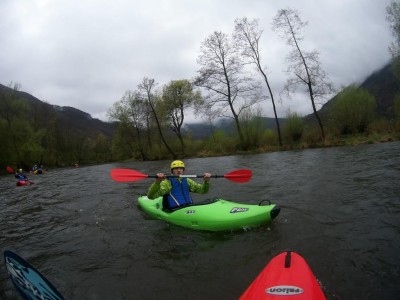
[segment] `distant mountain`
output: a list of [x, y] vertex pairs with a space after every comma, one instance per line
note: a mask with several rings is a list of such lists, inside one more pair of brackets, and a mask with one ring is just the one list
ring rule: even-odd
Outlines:
[[[376, 111], [377, 115], [386, 118], [393, 118], [394, 114], [394, 110], [393, 107], [395, 95], [400, 94], [400, 81], [394, 74], [392, 65], [389, 63], [380, 69], [376, 71], [366, 78], [359, 86], [360, 87], [366, 90], [374, 96], [377, 104]], [[192, 136], [195, 138], [203, 138], [209, 136], [211, 133], [211, 129], [210, 125], [204, 124], [187, 124], [185, 129], [191, 132]], [[232, 133], [235, 129], [233, 121], [234, 120], [226, 118], [216, 122], [214, 130], [221, 129], [228, 133]], [[318, 111], [322, 119], [327, 115], [337, 96], [335, 96], [322, 106], [320, 110]], [[276, 130], [276, 123], [274, 118], [263, 117], [264, 128]], [[316, 121], [313, 113], [304, 117], [304, 120], [308, 123], [315, 123]], [[286, 118], [278, 118], [281, 129], [283, 126]]]
[[[28, 93], [21, 91], [16, 91], [16, 98], [26, 100], [33, 112], [39, 109], [42, 111], [44, 110], [53, 114], [65, 124], [69, 128], [76, 132], [76, 131], [93, 138], [95, 138], [99, 132], [108, 138], [112, 138], [117, 124], [104, 122], [100, 120], [92, 118], [90, 114], [69, 106], [64, 106], [52, 105], [42, 101]], [[5, 91], [12, 91], [12, 89], [0, 84], [0, 92]]]
[[373, 95], [374, 94], [377, 105], [377, 114], [385, 117], [392, 118], [394, 115], [394, 111], [393, 107], [395, 95], [400, 93], [400, 80], [394, 75], [392, 64], [387, 64], [386, 66], [370, 75], [360, 86], [365, 89]]
[[[389, 63], [380, 69], [374, 72], [363, 81], [359, 86], [360, 87], [366, 90], [375, 97], [376, 105], [376, 115], [386, 118], [394, 118], [394, 110], [393, 108], [395, 95], [400, 93], [400, 80], [396, 77], [394, 73], [392, 64]], [[335, 96], [321, 107], [320, 112], [322, 117], [327, 114], [330, 108], [334, 102], [337, 96]], [[313, 113], [305, 117], [307, 119], [313, 119]]]
[[72, 107], [66, 106], [61, 106], [53, 105], [53, 108], [57, 111], [63, 116], [70, 126], [84, 132], [88, 132], [90, 136], [94, 136], [100, 132], [109, 138], [112, 138], [117, 124], [116, 122], [111, 123], [102, 121], [96, 118], [92, 118], [90, 114], [87, 113]]
[[[117, 126], [116, 122], [112, 123], [104, 122], [100, 120], [92, 118], [90, 114], [72, 107], [52, 105], [42, 101], [31, 95], [22, 91], [17, 91], [17, 96], [28, 101], [33, 106], [41, 106], [55, 113], [57, 117], [61, 118], [68, 127], [83, 133], [88, 136], [95, 138], [98, 133], [103, 133], [106, 137], [111, 138]], [[394, 74], [390, 63], [386, 66], [370, 75], [366, 79], [360, 86], [370, 92], [375, 98], [377, 105], [377, 114], [383, 117], [388, 118], [393, 117], [393, 103], [395, 95], [400, 93], [400, 82]], [[203, 123], [192, 123], [184, 125], [184, 131], [195, 139], [201, 139], [209, 137], [212, 132], [210, 125]], [[236, 131], [233, 120], [228, 118], [217, 120], [214, 126], [213, 130], [222, 130], [229, 134]], [[261, 117], [264, 128], [276, 130], [276, 123], [274, 118]], [[326, 115], [335, 99], [334, 97], [323, 105], [319, 111], [322, 117]], [[315, 117], [311, 114], [304, 117], [305, 121], [314, 121]], [[0, 92], [10, 88], [0, 84]], [[282, 129], [285, 119], [280, 117], [279, 122]]]
[[[222, 118], [213, 124], [213, 128], [211, 128], [211, 125], [203, 123], [192, 123], [186, 124], [184, 128], [185, 132], [190, 134], [194, 139], [203, 139], [209, 137], [212, 133], [212, 131], [221, 130], [225, 132], [229, 135], [230, 134], [236, 133], [236, 129], [235, 124], [233, 120], [229, 118]], [[269, 129], [276, 130], [276, 123], [275, 118], [264, 117], [260, 117], [261, 122], [262, 126], [261, 129]], [[283, 126], [285, 119], [283, 118], [278, 118], [280, 126]]]

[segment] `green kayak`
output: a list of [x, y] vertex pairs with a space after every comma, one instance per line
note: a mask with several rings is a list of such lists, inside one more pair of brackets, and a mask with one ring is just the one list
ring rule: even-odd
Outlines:
[[258, 204], [242, 204], [220, 199], [214, 199], [209, 202], [195, 204], [187, 206], [171, 211], [164, 211], [162, 206], [163, 200], [162, 196], [153, 200], [148, 199], [147, 196], [140, 196], [138, 199], [139, 206], [149, 215], [154, 218], [163, 220], [176, 225], [197, 230], [216, 231], [224, 231], [244, 229], [257, 226], [268, 223], [279, 214], [280, 208], [274, 204], [271, 204], [268, 200], [268, 204], [264, 205], [265, 200]]

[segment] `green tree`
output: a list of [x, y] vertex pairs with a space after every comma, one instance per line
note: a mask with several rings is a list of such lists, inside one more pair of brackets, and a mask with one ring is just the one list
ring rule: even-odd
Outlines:
[[72, 156], [72, 139], [70, 139], [73, 135], [68, 126], [61, 121], [56, 123], [54, 130], [54, 149], [55, 155], [53, 165], [64, 166], [68, 165], [68, 162], [75, 162], [79, 164], [83, 162], [74, 159]]
[[111, 143], [110, 142], [103, 133], [98, 133], [94, 142], [93, 148], [93, 152], [95, 156], [95, 162], [98, 163], [106, 162], [110, 162], [112, 157], [111, 147]]
[[332, 122], [333, 127], [337, 129], [340, 134], [349, 134], [366, 131], [370, 123], [373, 121], [376, 104], [374, 96], [367, 91], [361, 88], [357, 88], [355, 85], [351, 85], [339, 93], [334, 100], [332, 104], [331, 114], [330, 118]]
[[303, 118], [300, 116], [295, 112], [288, 112], [286, 116], [286, 117], [283, 130], [284, 131], [284, 135], [287, 140], [291, 142], [297, 142], [301, 140], [304, 130], [305, 125], [304, 122]]
[[118, 121], [118, 128], [113, 136], [112, 143], [112, 149], [113, 159], [120, 160], [125, 160], [133, 157], [136, 149], [134, 141], [131, 138], [132, 131], [131, 124], [128, 123], [126, 119]]
[[163, 110], [166, 115], [167, 119], [166, 120], [168, 124], [172, 129], [172, 130], [177, 136], [180, 142], [183, 156], [186, 156], [185, 149], [185, 145], [181, 130], [183, 125], [185, 116], [185, 112], [188, 108], [193, 107], [195, 102], [199, 102], [201, 99], [201, 95], [199, 91], [194, 91], [191, 83], [187, 80], [177, 80], [171, 82], [163, 87], [162, 100], [161, 105]]
[[262, 142], [263, 131], [263, 127], [261, 114], [261, 110], [259, 108], [255, 113], [249, 108], [241, 114], [241, 121], [243, 129], [244, 137], [246, 148], [255, 148], [260, 146]]
[[3, 121], [3, 132], [2, 147], [7, 146], [9, 150], [8, 153], [10, 155], [7, 160], [11, 163], [25, 168], [28, 164], [27, 160], [27, 148], [25, 144], [29, 141], [29, 133], [31, 130], [30, 126], [27, 120], [29, 120], [28, 107], [24, 101], [18, 97], [17, 92], [19, 89], [20, 85], [11, 83], [8, 89], [5, 89], [0, 92], [0, 117]]
[[395, 99], [394, 100], [394, 113], [396, 120], [400, 121], [400, 95], [396, 95]]
[[163, 121], [162, 117], [157, 113], [158, 107], [160, 101], [155, 92], [156, 83], [154, 79], [150, 79], [145, 77], [142, 81], [138, 86], [139, 96], [146, 101], [149, 107], [149, 110], [153, 117], [157, 127], [159, 135], [164, 145], [173, 158], [175, 160], [177, 156], [173, 150], [169, 145], [163, 133], [163, 129], [162, 125]]
[[142, 160], [147, 160], [148, 158], [144, 144], [144, 138], [143, 136], [145, 132], [147, 115], [147, 102], [142, 99], [139, 92], [126, 91], [124, 95], [120, 101], [113, 104], [112, 108], [108, 112], [109, 120], [118, 120], [122, 124], [118, 128], [120, 135], [126, 135], [122, 140], [125, 140], [125, 143], [130, 143], [136, 147], [137, 152], [139, 152]]
[[400, 94], [397, 94], [394, 100], [394, 111], [395, 121], [395, 125], [398, 131], [399, 129], [400, 131]]

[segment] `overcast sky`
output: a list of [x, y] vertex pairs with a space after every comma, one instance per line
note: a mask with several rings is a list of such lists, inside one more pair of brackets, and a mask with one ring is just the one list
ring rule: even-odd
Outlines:
[[[20, 84], [20, 90], [27, 92], [43, 101], [62, 106], [72, 106], [88, 113], [93, 117], [105, 120], [107, 111], [128, 90], [135, 90], [144, 77], [153, 78], [159, 83], [159, 88], [173, 80], [194, 78], [200, 67], [197, 62], [201, 43], [216, 30], [229, 34], [233, 32], [235, 18], [259, 19], [259, 28], [264, 30], [262, 37], [262, 61], [268, 68], [269, 78], [274, 94], [279, 95], [286, 80], [286, 71], [285, 57], [289, 49], [284, 40], [271, 30], [271, 23], [278, 10], [288, 7], [299, 11], [301, 20], [309, 22], [303, 33], [304, 39], [300, 45], [304, 51], [318, 50], [322, 66], [337, 88], [360, 82], [373, 72], [379, 69], [389, 62], [388, 46], [393, 40], [386, 17], [386, 9], [391, 0], [181, 0], [9, 0], [0, 0], [0, 83], [8, 86], [11, 82]], [[304, 115], [312, 112], [310, 100], [302, 97], [290, 100], [283, 99], [281, 103], [277, 103], [278, 115], [283, 117], [287, 109]], [[271, 101], [262, 104], [265, 116], [273, 117]]]

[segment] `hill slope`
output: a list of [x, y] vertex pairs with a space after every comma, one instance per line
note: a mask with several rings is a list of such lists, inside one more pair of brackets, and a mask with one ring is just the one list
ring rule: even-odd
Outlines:
[[108, 138], [112, 138], [114, 131], [116, 127], [116, 123], [109, 123], [96, 119], [92, 118], [90, 114], [69, 106], [59, 106], [50, 104], [42, 101], [28, 93], [21, 91], [15, 91], [10, 88], [0, 84], [0, 100], [1, 102], [3, 93], [8, 93], [15, 92], [15, 98], [20, 99], [26, 102], [32, 111], [32, 115], [34, 115], [36, 111], [45, 111], [63, 122], [63, 124], [72, 130], [80, 132], [85, 135], [90, 137], [95, 138], [98, 133], [101, 133]]
[[391, 64], [387, 64], [386, 66], [370, 75], [360, 86], [365, 89], [373, 95], [374, 94], [377, 105], [377, 114], [384, 117], [392, 118], [394, 113], [393, 106], [395, 96], [400, 92], [400, 81], [395, 75]]
[[[32, 106], [42, 106], [49, 110], [63, 120], [68, 127], [81, 132], [87, 136], [94, 137], [99, 133], [103, 133], [106, 137], [111, 138], [117, 125], [116, 123], [109, 123], [93, 118], [87, 113], [72, 107], [52, 105], [42, 101], [31, 95], [22, 91], [17, 91], [17, 97], [24, 99]], [[400, 93], [400, 81], [394, 74], [390, 63], [385, 66], [367, 77], [360, 87], [364, 88], [374, 96], [377, 104], [377, 114], [386, 118], [393, 118], [393, 104], [395, 95]], [[194, 123], [185, 125], [184, 131], [196, 139], [205, 138], [211, 135], [212, 131], [210, 125], [203, 123]], [[214, 124], [213, 130], [223, 130], [229, 134], [235, 131], [234, 123], [230, 118], [220, 120]], [[276, 129], [276, 123], [274, 118], [262, 117], [263, 128]], [[334, 97], [323, 105], [319, 111], [322, 117], [326, 115], [335, 99]], [[304, 117], [305, 121], [312, 121], [316, 118], [311, 114]], [[0, 92], [10, 90], [10, 88], [0, 84]], [[280, 117], [279, 121], [282, 128], [285, 119]]]
[[[400, 93], [400, 80], [395, 75], [393, 71], [392, 65], [389, 63], [380, 69], [376, 71], [366, 78], [359, 86], [367, 91], [375, 97], [376, 105], [376, 114], [381, 117], [388, 119], [394, 118], [394, 112], [393, 108], [395, 96]], [[322, 120], [326, 117], [336, 98], [335, 96], [321, 107], [322, 108], [318, 111]], [[309, 114], [303, 118], [308, 122], [315, 122], [314, 114]]]

